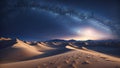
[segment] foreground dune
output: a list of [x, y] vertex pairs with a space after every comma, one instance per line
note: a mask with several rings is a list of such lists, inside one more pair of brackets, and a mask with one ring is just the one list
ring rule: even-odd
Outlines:
[[[91, 51], [86, 50], [78, 49], [75, 48], [75, 49], [71, 47], [73, 50], [65, 53], [49, 57], [38, 59], [26, 61], [11, 63], [1, 64], [1, 68], [120, 68], [120, 59], [115, 57], [111, 57], [107, 55], [102, 54], [97, 52]], [[70, 47], [66, 47], [69, 48], [70, 48]]]

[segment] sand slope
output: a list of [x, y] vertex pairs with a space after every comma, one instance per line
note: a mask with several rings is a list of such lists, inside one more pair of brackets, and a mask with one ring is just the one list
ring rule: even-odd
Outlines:
[[[120, 58], [115, 57], [111, 56], [101, 53], [88, 49], [85, 47], [77, 47], [77, 46], [70, 43], [67, 44], [65, 43], [52, 42], [48, 43], [40, 42], [34, 45], [30, 45], [18, 39], [14, 40], [7, 38], [8, 39], [2, 38], [0, 41], [1, 44], [0, 45], [4, 46], [4, 44], [8, 47], [1, 48], [0, 53], [0, 68], [120, 68]], [[23, 60], [25, 61], [20, 61]], [[41, 57], [42, 55], [42, 59]], [[30, 59], [31, 58], [33, 59]]]
[[74, 50], [65, 53], [53, 56], [40, 59], [31, 60], [27, 61], [18, 62], [14, 63], [3, 64], [2, 63], [1, 68], [120, 68], [120, 59], [118, 58], [106, 55], [105, 55], [101, 53], [96, 52], [83, 49], [78, 49], [70, 47], [72, 46], [68, 46], [66, 47]]
[[[0, 51], [1, 54], [0, 55], [1, 60], [5, 61], [9, 62], [7, 61], [12, 61], [23, 60], [27, 58], [32, 57], [43, 53], [41, 52], [40, 52], [33, 47], [29, 45], [18, 39], [16, 39], [15, 43], [16, 41], [16, 43], [9, 47], [5, 48]], [[12, 39], [11, 41], [13, 41]], [[6, 41], [6, 43], [7, 43], [7, 42]]]
[[48, 46], [43, 42], [39, 42], [41, 43], [37, 43], [36, 45], [32, 46], [37, 50], [41, 52], [52, 50], [56, 49], [57, 48], [53, 48], [49, 46]]

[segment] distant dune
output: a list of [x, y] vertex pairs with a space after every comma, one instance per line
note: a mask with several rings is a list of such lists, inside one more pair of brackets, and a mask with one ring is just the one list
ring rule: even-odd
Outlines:
[[0, 40], [11, 40], [11, 38], [7, 38], [1, 37]]
[[57, 49], [55, 48], [49, 46], [48, 47], [46, 43], [42, 42], [38, 42], [35, 44], [28, 44], [30, 45], [37, 50], [41, 52], [52, 50]]
[[34, 46], [37, 50], [42, 51], [46, 51], [55, 49], [56, 48], [49, 47], [43, 44], [45, 43], [42, 42], [40, 43], [39, 43], [35, 46]]
[[[18, 39], [13, 40], [11, 39], [7, 40], [3, 39], [0, 42], [1, 44], [2, 42], [2, 46], [4, 45], [3, 42], [5, 43], [6, 42], [7, 47], [2, 48], [0, 51], [0, 59], [3, 61], [0, 61], [0, 68], [120, 68], [120, 58], [119, 58], [112, 56], [108, 55], [104, 53], [97, 52], [93, 50], [91, 50], [83, 46], [80, 47], [70, 42], [59, 41], [41, 42], [37, 42], [31, 43], [33, 42], [26, 43]], [[10, 43], [12, 40], [12, 44], [11, 44]], [[8, 44], [10, 44], [10, 45], [9, 47]], [[7, 43], [8, 41], [9, 43]]]

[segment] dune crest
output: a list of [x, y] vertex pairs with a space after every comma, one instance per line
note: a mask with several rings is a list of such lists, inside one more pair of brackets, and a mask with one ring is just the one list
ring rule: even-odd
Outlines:
[[7, 38], [1, 37], [0, 40], [11, 40], [11, 38]]
[[33, 46], [33, 47], [40, 51], [46, 51], [56, 49], [45, 45], [45, 43], [41, 42], [40, 43], [36, 43], [38, 44]]

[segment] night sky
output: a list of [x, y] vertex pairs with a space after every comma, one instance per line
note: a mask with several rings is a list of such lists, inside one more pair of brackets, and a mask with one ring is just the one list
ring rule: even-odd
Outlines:
[[120, 28], [119, 11], [120, 9], [119, 4], [120, 4], [119, 0], [1, 0], [0, 4], [1, 8], [0, 13], [0, 37], [2, 37], [19, 38], [23, 40], [42, 40], [59, 39], [63, 39], [67, 40], [71, 39], [80, 40], [96, 40], [119, 39], [120, 37]]

